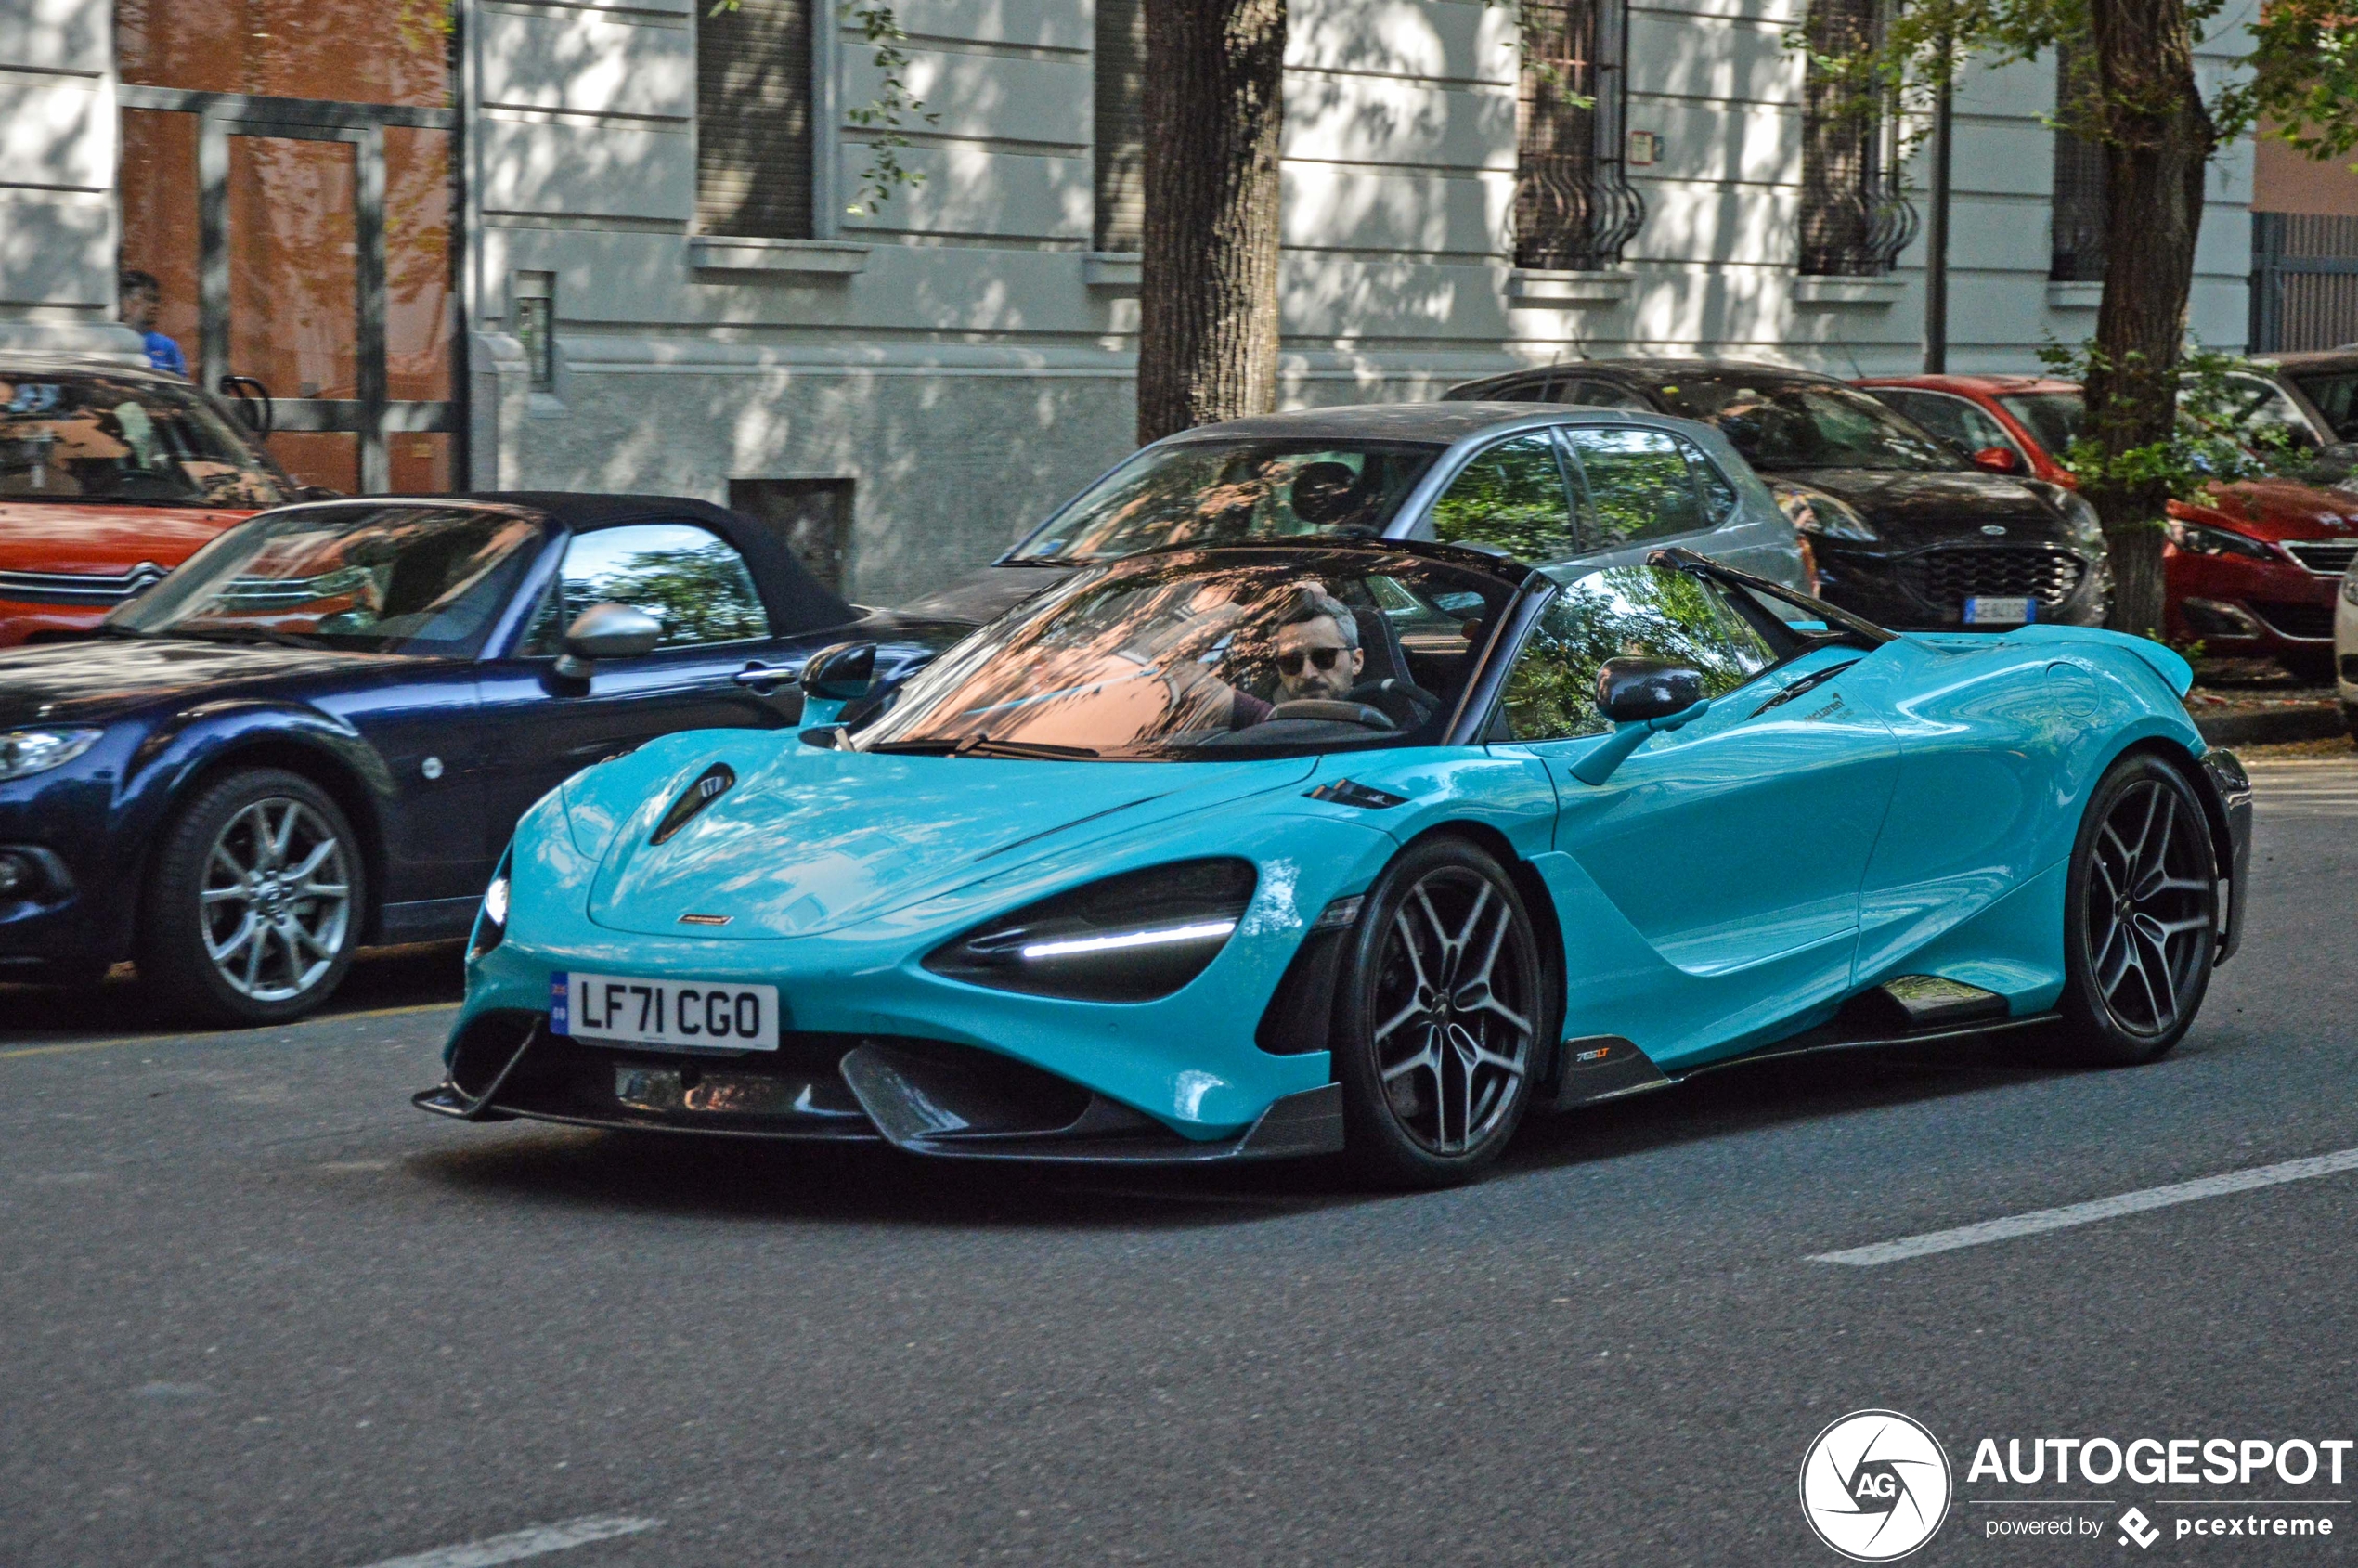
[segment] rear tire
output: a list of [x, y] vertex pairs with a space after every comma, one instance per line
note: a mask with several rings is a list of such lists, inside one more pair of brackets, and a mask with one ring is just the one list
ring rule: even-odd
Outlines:
[[1334, 1039], [1336, 1073], [1343, 1091], [1346, 1160], [1366, 1179], [1386, 1186], [1432, 1188], [1466, 1182], [1495, 1160], [1518, 1128], [1544, 1069], [1551, 1008], [1532, 921], [1511, 878], [1494, 858], [1462, 840], [1436, 837], [1413, 846], [1392, 862], [1367, 896], [1348, 944]]
[[2213, 844], [2202, 807], [2183, 774], [2152, 754], [2134, 754], [2115, 763], [2095, 787], [2079, 830], [2068, 872], [2066, 916], [2066, 979], [2062, 1000], [2072, 1059], [2093, 1065], [2132, 1065], [2157, 1059], [2173, 1047], [2190, 1026], [2207, 991], [2217, 947], [2218, 875]]
[[309, 780], [283, 770], [256, 770], [230, 774], [205, 786], [174, 814], [157, 845], [141, 915], [136, 967], [158, 1001], [174, 1013], [233, 1026], [286, 1022], [312, 1011], [333, 994], [347, 972], [364, 923], [365, 871], [358, 837], [335, 802]]

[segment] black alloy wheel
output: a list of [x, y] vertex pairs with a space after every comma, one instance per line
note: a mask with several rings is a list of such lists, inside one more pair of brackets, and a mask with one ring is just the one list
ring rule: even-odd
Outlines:
[[1495, 1160], [1516, 1131], [1544, 1068], [1551, 1008], [1532, 921], [1511, 879], [1493, 857], [1465, 841], [1443, 836], [1412, 846], [1389, 866], [1367, 896], [1347, 948], [1348, 963], [1339, 996], [1336, 1069], [1344, 1095], [1346, 1157], [1364, 1176], [1387, 1186], [1433, 1187], [1466, 1180]]
[[2070, 864], [2066, 894], [2066, 981], [2062, 1004], [2076, 1057], [2104, 1066], [2153, 1061], [2175, 1045], [2191, 1024], [2207, 991], [2218, 943], [2218, 873], [2213, 843], [2203, 810], [2183, 774], [2157, 757], [2137, 753], [2116, 763], [2093, 791]]
[[142, 910], [136, 963], [141, 978], [169, 1012], [237, 1026], [283, 1022], [308, 1013], [331, 996], [348, 970], [363, 926], [365, 865], [358, 838], [335, 801], [306, 778], [282, 770], [255, 770], [228, 775], [202, 788], [175, 813], [157, 845]]

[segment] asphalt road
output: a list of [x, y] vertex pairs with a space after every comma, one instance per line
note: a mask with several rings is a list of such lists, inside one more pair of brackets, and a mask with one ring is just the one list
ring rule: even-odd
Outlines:
[[[528, 1560], [563, 1567], [792, 1562], [1838, 1563], [1805, 1525], [1795, 1478], [1813, 1435], [1862, 1406], [1907, 1412], [1945, 1444], [1958, 1501], [1916, 1562], [2301, 1562], [2346, 1556], [2358, 1534], [2358, 1456], [2343, 1483], [2056, 1486], [1966, 1476], [1980, 1438], [2358, 1439], [2358, 1276], [2347, 1251], [2358, 1171], [2299, 1179], [1866, 1267], [1814, 1255], [2358, 1147], [2352, 1094], [2358, 767], [2341, 760], [2265, 770], [2250, 937], [2181, 1050], [2157, 1067], [2108, 1073], [2050, 1070], [2035, 1040], [1737, 1069], [1639, 1101], [1533, 1125], [1494, 1180], [1438, 1196], [1366, 1197], [1316, 1170], [1101, 1179], [641, 1141], [525, 1125], [461, 1128], [411, 1111], [405, 1095], [434, 1080], [456, 957], [445, 949], [372, 962], [339, 1015], [276, 1032], [168, 1037], [145, 1029], [129, 986], [73, 1004], [0, 991], [0, 1564], [378, 1564], [416, 1556], [429, 1568]], [[2177, 1537], [2175, 1524], [2228, 1497], [2337, 1524], [2330, 1539]], [[2080, 1515], [2103, 1529], [2073, 1539], [1992, 1536], [1997, 1521]], [[2108, 1523], [2134, 1503], [2163, 1533], [2140, 1549]]]

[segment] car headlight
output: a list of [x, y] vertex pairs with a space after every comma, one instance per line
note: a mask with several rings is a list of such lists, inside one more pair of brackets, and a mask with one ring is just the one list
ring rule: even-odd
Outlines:
[[68, 729], [64, 730], [30, 730], [0, 732], [0, 782], [11, 781], [57, 768], [84, 754], [104, 733], [99, 729]]
[[470, 944], [468, 955], [470, 960], [478, 959], [496, 949], [503, 940], [509, 917], [512, 892], [511, 876], [512, 850], [504, 854], [486, 888]]
[[1787, 482], [1776, 482], [1770, 488], [1779, 507], [1800, 534], [1855, 542], [1877, 542], [1880, 535], [1855, 507], [1826, 492]]
[[2281, 559], [2277, 551], [2268, 544], [2231, 531], [2200, 524], [2172, 519], [2167, 525], [2168, 536], [2177, 548], [2194, 553], [2211, 556], [2232, 556], [2274, 562]]
[[1171, 994], [1196, 978], [1222, 951], [1251, 901], [1258, 877], [1250, 862], [1222, 858], [1173, 862], [1095, 882], [1009, 913], [937, 949], [922, 961], [927, 971], [965, 983], [1038, 995], [1097, 1002], [1146, 1002]]
[[2066, 538], [2092, 561], [2107, 559], [2108, 549], [2100, 516], [2091, 503], [2074, 491], [2056, 486], [2053, 497], [2061, 514]]

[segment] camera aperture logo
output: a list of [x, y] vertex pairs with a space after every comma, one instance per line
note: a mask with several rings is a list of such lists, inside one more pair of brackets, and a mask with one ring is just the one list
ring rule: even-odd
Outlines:
[[1846, 1415], [1824, 1429], [1808, 1446], [1800, 1472], [1800, 1496], [1805, 1516], [1815, 1533], [1830, 1549], [1853, 1561], [1878, 1562], [1902, 1558], [1930, 1539], [1947, 1515], [1953, 1485], [1949, 1461], [1938, 1441], [1921, 1424], [1898, 1412], [1870, 1409]]

